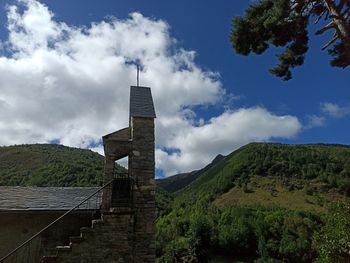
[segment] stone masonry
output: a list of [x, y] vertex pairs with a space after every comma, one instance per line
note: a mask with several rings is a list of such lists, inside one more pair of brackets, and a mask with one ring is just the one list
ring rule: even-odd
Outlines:
[[[129, 211], [119, 211], [108, 214], [103, 214], [101, 220], [93, 220], [91, 228], [89, 227], [85, 227], [81, 228], [81, 234], [82, 235], [70, 238], [70, 245], [57, 247], [58, 252], [54, 262], [87, 263], [93, 263], [102, 262], [111, 263], [144, 262], [142, 261], [135, 261], [132, 254], [134, 225], [133, 214]], [[47, 257], [46, 262], [50, 262]]]
[[137, 151], [137, 154], [131, 158], [130, 168], [132, 173], [132, 177], [136, 179], [135, 186], [134, 198], [135, 218], [135, 237], [134, 252], [135, 262], [155, 262], [155, 200], [154, 157], [154, 123], [146, 118], [133, 118], [133, 149]]
[[[57, 255], [54, 262], [94, 263], [101, 262], [110, 263], [115, 262], [122, 263], [155, 263], [155, 161], [154, 157], [155, 153], [154, 118], [156, 117], [150, 88], [132, 86], [130, 92], [130, 110], [129, 127], [107, 135], [103, 137], [105, 156], [105, 172], [104, 183], [113, 182], [104, 189], [101, 208], [101, 219], [92, 221], [91, 228], [82, 227], [80, 236], [70, 238], [70, 245], [57, 247]], [[121, 176], [115, 175], [115, 161], [124, 157], [128, 157], [128, 174]], [[52, 262], [50, 257], [46, 257], [43, 262]], [[123, 191], [122, 195], [117, 191]]]

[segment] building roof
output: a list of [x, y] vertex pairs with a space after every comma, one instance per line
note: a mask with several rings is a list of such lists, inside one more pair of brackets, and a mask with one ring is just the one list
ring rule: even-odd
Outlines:
[[152, 118], [156, 118], [156, 117], [152, 96], [150, 87], [131, 86], [130, 93], [130, 116], [133, 117], [141, 117]]
[[[99, 187], [30, 187], [8, 186], [0, 186], [0, 212], [9, 211], [46, 211], [50, 210], [54, 211], [59, 210], [69, 210], [99, 189]], [[101, 192], [90, 199], [90, 201], [86, 204], [82, 205], [78, 210], [94, 210], [99, 208], [101, 201]]]

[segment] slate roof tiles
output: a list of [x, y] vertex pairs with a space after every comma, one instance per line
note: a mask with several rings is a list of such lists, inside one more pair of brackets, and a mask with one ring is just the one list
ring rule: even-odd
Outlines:
[[[69, 210], [99, 189], [98, 187], [30, 187], [8, 186], [0, 186], [0, 212], [7, 211], [22, 211], [55, 210]], [[99, 208], [101, 201], [101, 192], [91, 199], [89, 203], [78, 208], [78, 210], [94, 210]]]
[[152, 118], [156, 118], [155, 110], [154, 108], [151, 90], [149, 87], [131, 86], [130, 93], [130, 116], [133, 117], [141, 117]]

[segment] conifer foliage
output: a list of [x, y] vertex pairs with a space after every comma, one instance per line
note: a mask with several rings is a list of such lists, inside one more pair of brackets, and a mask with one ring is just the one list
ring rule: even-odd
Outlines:
[[319, 35], [323, 34], [329, 30], [333, 30], [333, 35], [329, 40], [322, 48], [322, 50], [328, 49], [328, 53], [333, 57], [330, 62], [331, 66], [344, 68], [350, 65], [350, 0], [260, 0], [246, 8], [244, 16], [240, 16], [234, 17], [232, 22], [231, 43], [235, 51], [239, 54], [244, 55], [248, 55], [252, 52], [257, 54], [261, 54], [268, 49], [270, 45], [277, 47], [285, 47], [284, 52], [277, 54], [280, 63], [268, 71], [286, 81], [292, 78], [291, 69], [304, 63], [305, 55], [308, 50], [308, 42], [309, 38], [308, 25], [312, 22], [320, 25], [321, 29], [317, 30], [314, 34]]

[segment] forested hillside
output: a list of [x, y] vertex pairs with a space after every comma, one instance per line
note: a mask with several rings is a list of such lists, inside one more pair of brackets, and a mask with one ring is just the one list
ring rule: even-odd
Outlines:
[[245, 146], [227, 156], [213, 165], [209, 165], [200, 171], [196, 180], [175, 193], [174, 200], [169, 203], [172, 209], [164, 212], [157, 220], [157, 250], [159, 262], [171, 262], [185, 260], [192, 260], [200, 262], [282, 262], [344, 262], [349, 259], [350, 237], [350, 222], [349, 217], [350, 147], [341, 145], [290, 145], [254, 143]]
[[[350, 258], [350, 209], [349, 205], [350, 181], [350, 147], [341, 145], [291, 145], [254, 143], [245, 146], [225, 157], [221, 156], [200, 170], [165, 180], [167, 191], [159, 187], [156, 192], [157, 208], [157, 262], [213, 262], [217, 263], [240, 262], [348, 262]], [[0, 185], [71, 186], [89, 186], [102, 184], [103, 157], [91, 151], [56, 145], [43, 144], [0, 147]]]
[[157, 186], [161, 188], [170, 193], [173, 193], [178, 191], [184, 188], [189, 185], [201, 175], [204, 171], [206, 169], [214, 165], [218, 162], [224, 158], [224, 156], [220, 154], [219, 153], [209, 165], [202, 169], [201, 170], [184, 173], [174, 175], [167, 178], [159, 179], [157, 181]]
[[[34, 144], [30, 145], [20, 145], [4, 147], [0, 147], [0, 185], [38, 186], [94, 186], [102, 184], [103, 165], [104, 157], [95, 152], [88, 150], [69, 147], [51, 144]], [[118, 166], [118, 169], [124, 169]]]
[[265, 144], [253, 143], [243, 147], [227, 156], [219, 162], [211, 169], [205, 170], [189, 187], [185, 188], [185, 192], [192, 193], [203, 193], [213, 197], [225, 192], [230, 189], [235, 185], [246, 185], [252, 175], [263, 176], [278, 176], [287, 179], [300, 179], [313, 180], [327, 184], [330, 187], [334, 187], [344, 194], [348, 194], [350, 183], [350, 147], [339, 145], [297, 145]]

